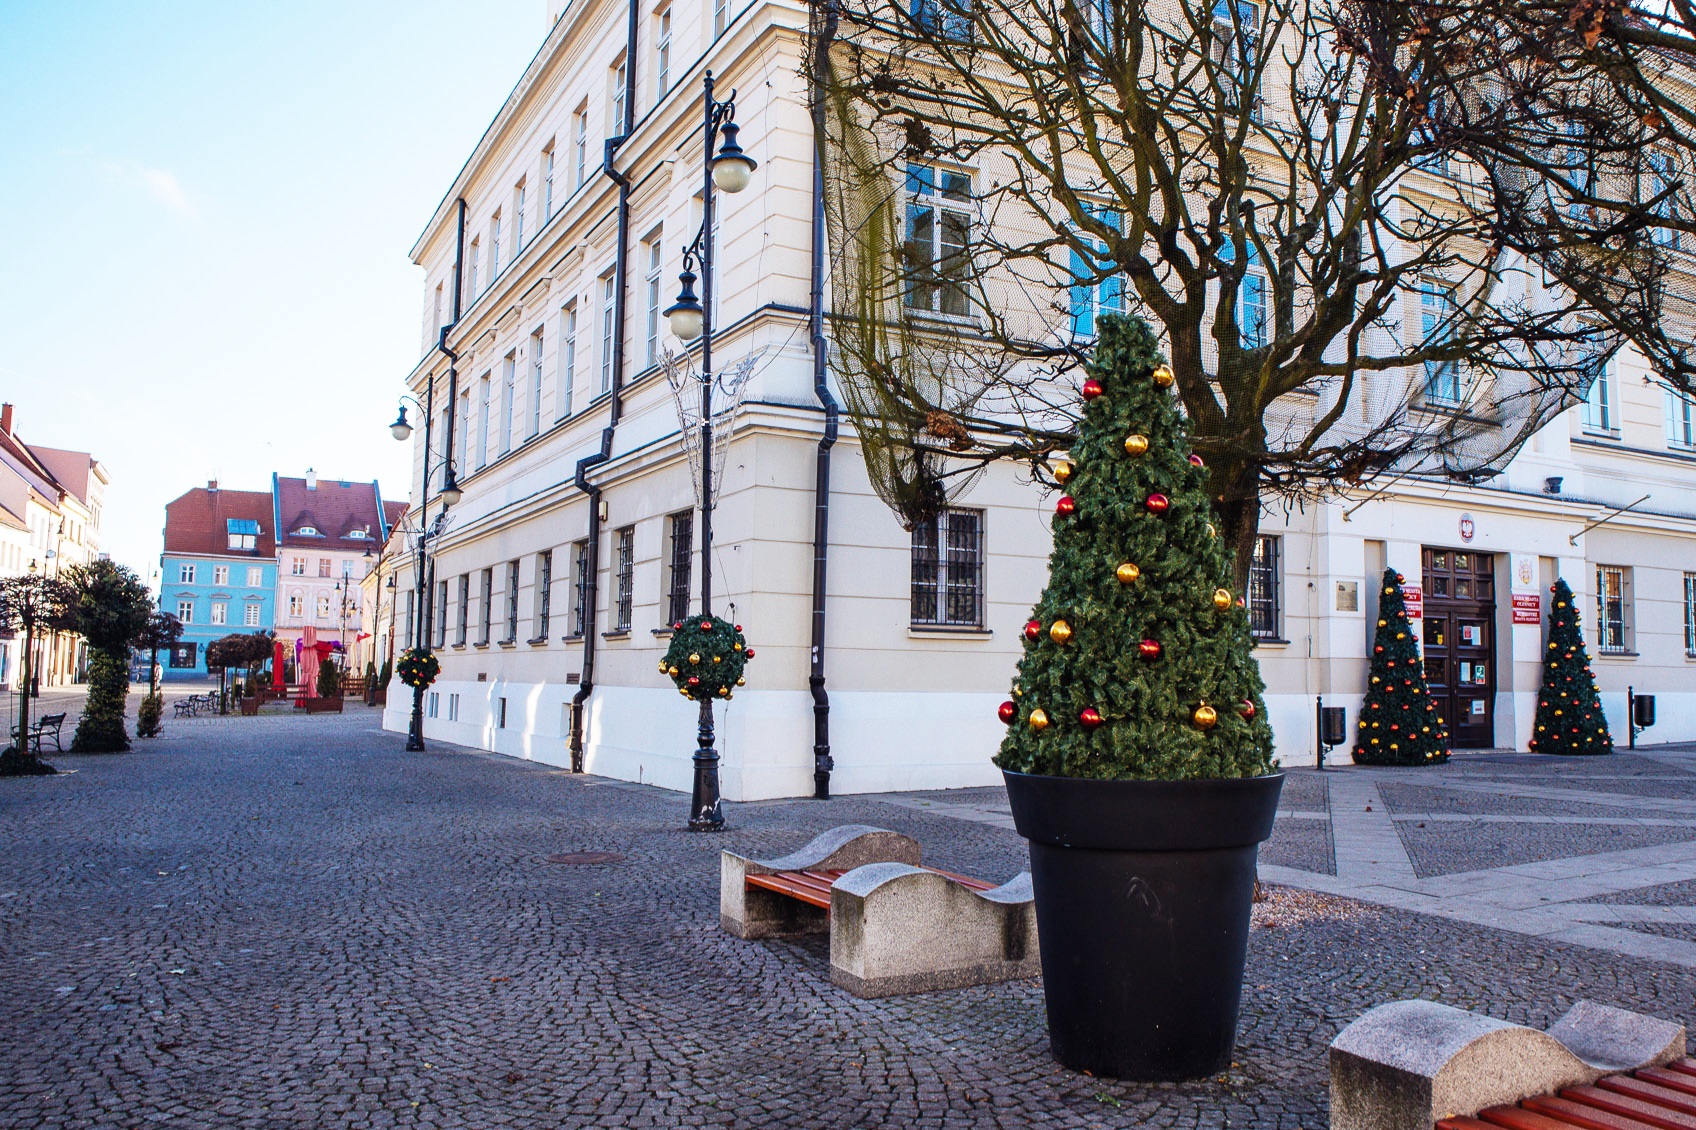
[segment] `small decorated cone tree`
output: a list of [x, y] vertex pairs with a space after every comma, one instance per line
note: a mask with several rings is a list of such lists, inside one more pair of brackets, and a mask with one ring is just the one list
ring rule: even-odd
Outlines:
[[1577, 603], [1565, 581], [1559, 578], [1551, 589], [1550, 630], [1530, 750], [1555, 755], [1595, 755], [1613, 753], [1613, 743], [1603, 711], [1580, 626]]
[[1447, 725], [1428, 689], [1418, 647], [1417, 633], [1406, 612], [1403, 577], [1393, 569], [1387, 569], [1382, 580], [1377, 624], [1369, 668], [1369, 683], [1361, 711], [1353, 757], [1357, 764], [1404, 766], [1438, 764], [1449, 760]]
[[996, 764], [1019, 773], [1106, 779], [1170, 780], [1257, 777], [1271, 772], [1272, 741], [1243, 598], [1229, 590], [1230, 555], [1214, 526], [1200, 458], [1193, 455], [1153, 335], [1141, 321], [1108, 318], [1084, 388], [1087, 404], [1070, 460], [1053, 468], [1065, 494], [1057, 503], [1048, 584], [1028, 623], [1012, 699], [1000, 709], [1009, 728]]

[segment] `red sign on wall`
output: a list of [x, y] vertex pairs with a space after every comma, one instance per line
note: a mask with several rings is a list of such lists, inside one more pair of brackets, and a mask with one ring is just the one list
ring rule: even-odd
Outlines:
[[1407, 584], [1403, 586], [1403, 592], [1406, 611], [1410, 620], [1422, 619], [1423, 611], [1423, 591], [1420, 585]]
[[1541, 620], [1540, 593], [1513, 593], [1512, 598], [1512, 624], [1539, 624]]

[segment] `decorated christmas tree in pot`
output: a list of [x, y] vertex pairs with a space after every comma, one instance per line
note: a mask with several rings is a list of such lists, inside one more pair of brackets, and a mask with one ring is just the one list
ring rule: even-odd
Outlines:
[[1536, 752], [1561, 755], [1593, 755], [1613, 753], [1613, 746], [1581, 630], [1577, 604], [1566, 582], [1558, 578], [1551, 590], [1552, 598], [1549, 621], [1549, 641], [1545, 654], [1543, 679], [1529, 748]]
[[1420, 657], [1416, 632], [1406, 612], [1403, 576], [1393, 569], [1387, 569], [1382, 579], [1379, 612], [1369, 667], [1369, 682], [1358, 724], [1358, 739], [1352, 756], [1357, 764], [1410, 766], [1442, 763], [1449, 759], [1447, 726], [1428, 687]]

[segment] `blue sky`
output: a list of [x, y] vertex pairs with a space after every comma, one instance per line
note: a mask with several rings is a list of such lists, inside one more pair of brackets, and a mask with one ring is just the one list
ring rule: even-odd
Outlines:
[[213, 477], [234, 489], [266, 489], [272, 472], [381, 481], [386, 498], [406, 497], [407, 449], [388, 434], [405, 376], [420, 358], [422, 279], [406, 253], [546, 33], [545, 0], [137, 3], [0, 0], [0, 209], [8, 219], [0, 255], [0, 397], [16, 405], [15, 428], [30, 443], [91, 451], [112, 474], [103, 537], [114, 558], [149, 576], [158, 559], [165, 502]]

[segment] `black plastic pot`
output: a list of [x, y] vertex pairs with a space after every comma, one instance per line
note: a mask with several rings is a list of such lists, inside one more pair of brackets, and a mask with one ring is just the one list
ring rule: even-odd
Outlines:
[[1284, 774], [1245, 779], [1181, 781], [1102, 781], [1004, 772], [1016, 828], [1029, 842], [1052, 1054], [1065, 1067], [1109, 1077], [1144, 1081], [1188, 1079], [1218, 1073], [1230, 1064], [1239, 1008], [1258, 845], [1271, 834]]

